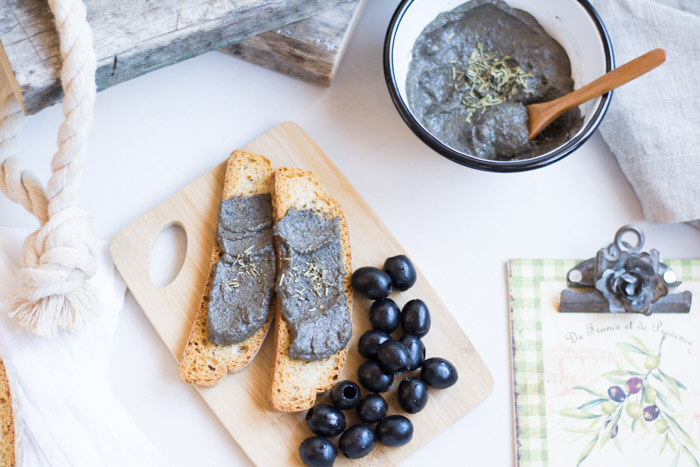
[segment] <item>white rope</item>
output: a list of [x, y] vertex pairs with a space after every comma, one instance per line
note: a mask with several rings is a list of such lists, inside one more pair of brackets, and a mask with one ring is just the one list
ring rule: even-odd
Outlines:
[[95, 84], [96, 61], [93, 46], [92, 32], [86, 20], [86, 11], [82, 0], [48, 0], [58, 32], [62, 62], [61, 80], [64, 91], [63, 108], [65, 119], [58, 132], [58, 150], [51, 163], [52, 173], [45, 191], [35, 177], [27, 172], [19, 172], [16, 161], [11, 157], [18, 149], [20, 132], [25, 118], [8, 84], [0, 96], [0, 190], [10, 199], [20, 204], [40, 221], [41, 227], [27, 238], [24, 243], [23, 268], [19, 271], [17, 297], [14, 309], [10, 314], [21, 325], [37, 335], [52, 336], [62, 330], [78, 330], [87, 325], [99, 308], [97, 297], [87, 286], [86, 280], [94, 275], [96, 270], [96, 245], [87, 211], [77, 206], [79, 189], [83, 171], [88, 133], [91, 126], [96, 91]]
[[2, 88], [0, 95], [0, 162], [0, 190], [10, 199], [20, 204], [28, 211], [36, 216], [42, 225], [48, 220], [48, 203], [43, 189], [38, 181], [31, 173], [25, 172], [20, 173], [15, 159], [10, 157], [17, 152], [20, 142], [20, 134], [25, 122], [25, 117], [9, 85]]

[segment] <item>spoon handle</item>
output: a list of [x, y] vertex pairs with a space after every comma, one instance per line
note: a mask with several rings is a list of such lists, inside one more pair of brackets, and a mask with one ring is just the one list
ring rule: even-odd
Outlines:
[[655, 49], [609, 72], [579, 89], [557, 99], [548, 102], [537, 104], [531, 104], [527, 106], [528, 118], [528, 140], [532, 140], [546, 127], [566, 111], [612, 90], [633, 80], [659, 66], [665, 61], [665, 51], [661, 49]]
[[555, 101], [568, 108], [579, 105], [604, 94], [639, 77], [664, 63], [666, 56], [664, 50], [659, 48], [646, 53], [637, 58], [632, 60], [617, 68], [575, 91]]

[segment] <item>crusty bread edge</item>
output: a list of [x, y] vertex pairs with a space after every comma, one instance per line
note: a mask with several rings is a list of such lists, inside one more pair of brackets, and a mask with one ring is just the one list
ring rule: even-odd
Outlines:
[[1, 467], [17, 467], [22, 465], [23, 461], [23, 429], [19, 401], [17, 397], [17, 390], [12, 372], [8, 364], [4, 348], [0, 343], [0, 379], [6, 381], [8, 393], [0, 395], [8, 399], [7, 406], [10, 412], [7, 416], [9, 417], [12, 441], [9, 445], [13, 448], [13, 453], [3, 453]]
[[[330, 389], [338, 379], [347, 359], [347, 347], [327, 358], [319, 361], [305, 362], [288, 356], [289, 340], [289, 328], [282, 315], [279, 300], [276, 304], [275, 329], [275, 338], [276, 344], [273, 376], [269, 398], [270, 406], [275, 410], [287, 412], [301, 411], [313, 407], [317, 394]], [[305, 179], [313, 188], [318, 201], [327, 203], [331, 211], [322, 211], [327, 217], [338, 217], [341, 243], [345, 273], [343, 284], [346, 301], [352, 317], [352, 292], [351, 285], [352, 263], [349, 232], [345, 216], [340, 205], [331, 195], [324, 191], [321, 183], [313, 173], [301, 169], [281, 168], [273, 174], [273, 211], [274, 221], [278, 222], [294, 204], [285, 194], [285, 184], [297, 177]], [[313, 387], [289, 387], [283, 377], [284, 369], [291, 365], [317, 366], [319, 371], [317, 382]], [[278, 241], [276, 240], [278, 271], [281, 270], [281, 255]], [[296, 390], [297, 394], [290, 394], [289, 390]]]
[[[218, 345], [208, 342], [208, 335], [202, 333], [200, 329], [206, 329], [206, 318], [208, 299], [215, 266], [220, 256], [220, 248], [215, 240], [210, 260], [209, 273], [203, 291], [201, 300], [178, 369], [178, 375], [184, 383], [207, 387], [214, 386], [227, 374], [239, 371], [246, 367], [256, 356], [263, 343], [272, 323], [274, 310], [274, 299], [271, 305], [271, 312], [268, 318], [261, 328], [252, 336], [239, 344], [225, 345]], [[236, 195], [249, 195], [271, 193], [272, 189], [271, 176], [273, 172], [271, 162], [263, 156], [238, 150], [232, 153], [228, 160], [222, 198], [227, 200]], [[270, 179], [266, 186], [250, 186], [250, 180], [240, 180], [241, 173], [239, 169], [242, 163], [251, 158], [255, 159], [266, 166], [270, 174]], [[224, 365], [215, 365], [219, 362], [216, 358], [217, 349], [227, 349], [236, 353], [235, 358], [231, 359]], [[201, 358], [207, 359], [204, 366], [206, 370], [197, 374], [192, 374], [195, 368], [202, 363]], [[200, 346], [205, 347], [205, 357], [196, 349]], [[207, 361], [211, 358], [214, 367]]]

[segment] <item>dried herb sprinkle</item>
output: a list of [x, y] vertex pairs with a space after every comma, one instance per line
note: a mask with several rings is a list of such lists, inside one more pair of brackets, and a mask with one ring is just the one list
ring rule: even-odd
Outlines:
[[461, 104], [465, 106], [467, 114], [465, 121], [471, 124], [476, 113], [482, 114], [487, 107], [503, 103], [514, 97], [520, 92], [531, 94], [535, 92], [529, 86], [529, 78], [533, 78], [532, 73], [527, 73], [519, 66], [513, 64], [509, 56], [500, 57], [496, 52], [484, 51], [482, 43], [480, 41], [473, 50], [465, 65], [455, 61], [450, 64], [451, 79], [454, 83], [454, 87]]

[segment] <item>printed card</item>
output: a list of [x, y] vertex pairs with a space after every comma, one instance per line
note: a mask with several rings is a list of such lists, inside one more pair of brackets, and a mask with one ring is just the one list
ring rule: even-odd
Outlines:
[[509, 264], [509, 279], [513, 352], [513, 368], [517, 464], [521, 466], [677, 466], [698, 466], [700, 439], [700, 360], [697, 349], [700, 344], [700, 260], [666, 261], [677, 273], [683, 284], [671, 293], [688, 289], [693, 295], [693, 304], [689, 314], [660, 314], [558, 313], [560, 293], [566, 286], [566, 272], [579, 262], [572, 260], [512, 260]]

